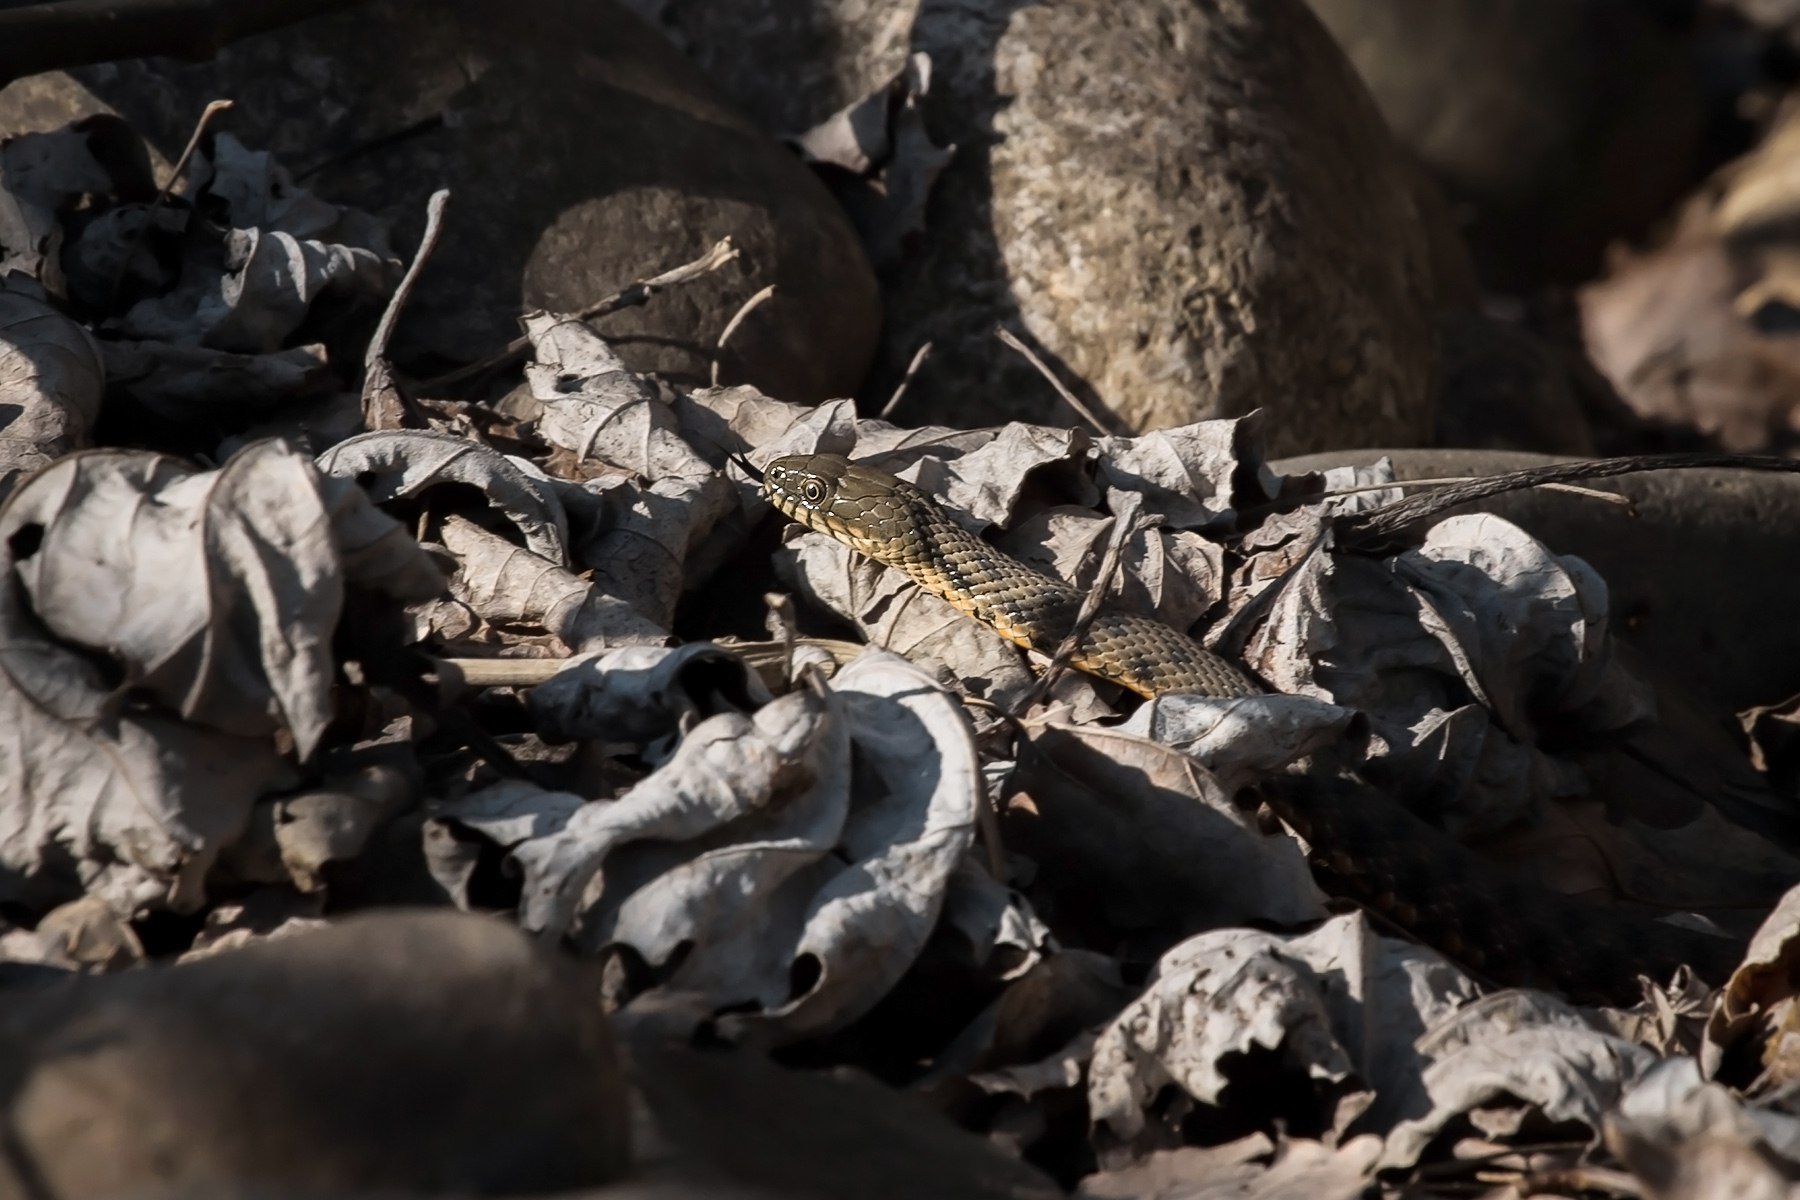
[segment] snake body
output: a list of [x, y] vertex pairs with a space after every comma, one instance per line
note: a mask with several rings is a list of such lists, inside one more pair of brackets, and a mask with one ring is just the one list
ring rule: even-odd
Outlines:
[[[1498, 983], [1553, 988], [1583, 1000], [1634, 1000], [1637, 970], [1665, 980], [1682, 963], [1710, 982], [1720, 983], [1738, 961], [1740, 944], [1623, 910], [1601, 908], [1515, 879], [1384, 793], [1351, 776], [1287, 776], [1271, 782], [1263, 799], [1309, 843], [1313, 867], [1332, 891], [1353, 898]], [[776, 458], [762, 472], [763, 495], [784, 515], [910, 577], [917, 585], [1020, 646], [1051, 655], [1073, 628], [1084, 597], [1076, 588], [1035, 571], [967, 530], [922, 489], [883, 471], [829, 453]], [[1265, 692], [1246, 672], [1168, 625], [1141, 615], [1100, 610], [1070, 660], [1071, 665], [1148, 698], [1177, 693], [1240, 698]]]

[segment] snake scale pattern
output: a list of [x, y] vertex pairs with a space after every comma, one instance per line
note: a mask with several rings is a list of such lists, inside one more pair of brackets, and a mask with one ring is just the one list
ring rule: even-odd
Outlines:
[[[1330, 892], [1351, 898], [1496, 983], [1548, 988], [1582, 1001], [1629, 1003], [1638, 997], [1637, 972], [1665, 982], [1681, 963], [1710, 983], [1720, 984], [1738, 962], [1741, 944], [1629, 911], [1600, 907], [1515, 879], [1385, 793], [1349, 775], [1296, 775], [1272, 780], [1261, 797], [1310, 844], [1312, 867]], [[924, 491], [885, 472], [831, 454], [776, 458], [761, 472], [763, 493], [782, 514], [906, 575], [927, 591], [1022, 647], [1053, 654], [1073, 627], [1084, 597], [1077, 589], [1033, 570], [965, 529]], [[1240, 698], [1265, 692], [1248, 674], [1171, 627], [1144, 616], [1100, 610], [1079, 645], [1070, 665], [1148, 698], [1175, 692]]]

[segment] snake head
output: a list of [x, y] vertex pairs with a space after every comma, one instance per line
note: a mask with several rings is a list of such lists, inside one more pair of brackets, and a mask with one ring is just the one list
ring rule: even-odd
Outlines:
[[854, 463], [836, 454], [782, 456], [766, 465], [763, 483], [764, 494], [784, 515], [808, 527], [833, 536], [866, 553], [882, 558], [882, 549], [918, 526], [912, 510], [930, 502], [912, 485], [876, 468]]

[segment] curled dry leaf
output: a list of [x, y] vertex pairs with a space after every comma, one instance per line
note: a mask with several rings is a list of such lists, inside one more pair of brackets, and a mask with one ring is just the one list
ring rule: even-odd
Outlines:
[[0, 140], [0, 277], [13, 270], [39, 280], [56, 273], [57, 245], [65, 234], [60, 218], [83, 197], [118, 195], [127, 200], [142, 200], [155, 191], [147, 154], [140, 139], [121, 119], [103, 113], [50, 132], [26, 133]]
[[524, 868], [523, 922], [551, 933], [575, 927], [578, 941], [591, 950], [620, 943], [666, 973], [666, 989], [702, 994], [718, 1008], [752, 1004], [729, 1023], [743, 1035], [780, 1042], [837, 1028], [870, 1009], [908, 969], [937, 921], [949, 884], [971, 842], [981, 784], [973, 741], [955, 701], [914, 666], [872, 651], [838, 673], [828, 691], [800, 690], [766, 705], [755, 714], [723, 713], [696, 724], [666, 763], [613, 802], [582, 807], [559, 831], [515, 845], [512, 857]]
[[1657, 1064], [1633, 1087], [1606, 1122], [1605, 1142], [1643, 1186], [1645, 1195], [1670, 1200], [1735, 1200], [1740, 1197], [1791, 1197], [1793, 1176], [1800, 1170], [1800, 1120], [1785, 1112], [1747, 1104], [1722, 1085], [1704, 1082], [1696, 1061], [1678, 1056]]
[[1800, 1078], [1800, 974], [1800, 887], [1787, 892], [1755, 934], [1741, 964], [1719, 995], [1707, 1025], [1699, 1059], [1708, 1077], [1719, 1075], [1727, 1056], [1749, 1045], [1771, 1085], [1784, 1086]]
[[185, 178], [185, 194], [200, 209], [231, 228], [254, 228], [316, 242], [362, 247], [384, 259], [396, 257], [390, 246], [387, 222], [353, 208], [327, 202], [294, 182], [290, 172], [265, 151], [250, 150], [229, 132], [216, 132], [196, 155]]
[[4, 497], [18, 478], [88, 443], [107, 383], [100, 344], [80, 325], [58, 312], [33, 286], [15, 281], [0, 282], [0, 422], [0, 497]]
[[1142, 1163], [1090, 1176], [1083, 1181], [1078, 1195], [1093, 1200], [1358, 1200], [1370, 1192], [1382, 1142], [1373, 1136], [1354, 1137], [1336, 1148], [1311, 1140], [1285, 1140], [1277, 1150], [1261, 1134], [1219, 1147], [1187, 1147], [1150, 1154]]
[[1119, 729], [1181, 751], [1201, 763], [1227, 794], [1351, 736], [1360, 724], [1355, 711], [1302, 696], [1268, 695], [1225, 700], [1202, 696], [1175, 694], [1162, 696], [1140, 707]]
[[[456, 515], [443, 520], [439, 535], [459, 565], [451, 581], [451, 594], [491, 625], [504, 628], [543, 629], [573, 650], [586, 653], [620, 645], [663, 645], [669, 634], [625, 602], [554, 562]], [[445, 614], [436, 609], [422, 614], [432, 632], [448, 636], [453, 630], [435, 622]]]
[[1531, 1118], [1579, 1125], [1599, 1134], [1605, 1117], [1630, 1087], [1658, 1060], [1649, 1050], [1597, 1029], [1585, 1014], [1540, 992], [1502, 992], [1487, 997], [1437, 1021], [1416, 1043], [1425, 1068], [1409, 1086], [1386, 1092], [1380, 1116], [1402, 1116], [1389, 1132], [1380, 1164], [1385, 1168], [1411, 1167], [1453, 1120], [1467, 1119], [1491, 1139], [1517, 1134]]
[[885, 84], [809, 130], [788, 139], [806, 161], [838, 168], [839, 172], [824, 176], [855, 222], [872, 264], [882, 270], [899, 264], [907, 241], [925, 229], [925, 204], [935, 180], [955, 155], [955, 146], [939, 147], [925, 128], [922, 105], [930, 89], [931, 59], [920, 51], [910, 55], [904, 68]]
[[1310, 1093], [1307, 1116], [1295, 1120], [1316, 1127], [1328, 1143], [1340, 1140], [1384, 1088], [1401, 1084], [1425, 1065], [1414, 1039], [1475, 996], [1474, 984], [1438, 956], [1403, 941], [1376, 936], [1359, 914], [1334, 918], [1312, 933], [1288, 938], [1239, 928], [1200, 934], [1164, 954], [1145, 993], [1102, 1032], [1089, 1069], [1089, 1102], [1097, 1137], [1119, 1157], [1178, 1143], [1173, 1131], [1156, 1127], [1167, 1107], [1157, 1100], [1169, 1086], [1202, 1105], [1219, 1105], [1235, 1078], [1256, 1092], [1275, 1085], [1272, 1074], [1287, 1078]]
[[175, 422], [211, 420], [238, 422], [259, 412], [276, 412], [293, 401], [320, 393], [330, 383], [325, 346], [316, 344], [258, 354], [247, 354], [162, 342], [109, 340], [101, 344], [108, 380], [152, 412]]
[[[670, 760], [617, 801], [584, 807], [563, 830], [514, 850], [526, 876], [521, 918], [528, 928], [559, 935], [586, 920], [589, 945], [604, 945], [611, 918], [632, 890], [674, 869], [686, 868], [676, 885], [706, 874], [740, 868], [744, 878], [735, 891], [745, 899], [785, 882], [788, 874], [828, 848], [842, 822], [849, 772], [847, 738], [825, 698], [804, 690], [776, 700], [752, 716], [728, 712], [699, 723], [683, 740]], [[739, 836], [717, 855], [687, 843], [732, 825]], [[724, 928], [707, 931], [729, 953], [733, 942]], [[738, 911], [724, 916], [733, 922], [748, 919]], [[661, 962], [670, 946], [651, 960]]]
[[414, 431], [379, 431], [348, 438], [318, 457], [319, 468], [332, 476], [359, 482], [375, 503], [385, 503], [404, 497], [416, 497], [439, 484], [462, 484], [475, 489], [517, 528], [527, 550], [557, 565], [568, 565], [568, 519], [555, 491], [537, 476], [488, 446], [452, 435]]
[[215, 471], [199, 472], [170, 458], [145, 453], [89, 451], [63, 459], [18, 489], [0, 512], [4, 578], [0, 614], [7, 638], [0, 659], [0, 708], [11, 735], [0, 746], [0, 790], [14, 802], [0, 808], [0, 895], [31, 906], [86, 890], [126, 914], [143, 907], [193, 908], [202, 898], [202, 880], [221, 848], [239, 837], [253, 803], [285, 770], [271, 734], [285, 728], [301, 756], [311, 753], [333, 716], [331, 640], [345, 588], [338, 530], [387, 549], [380, 577], [389, 583], [415, 580], [421, 572], [396, 565], [394, 543], [375, 529], [383, 521], [353, 489], [342, 493], [304, 458], [277, 444], [260, 442]]
[[419, 801], [420, 784], [402, 748], [378, 746], [331, 765], [326, 783], [258, 804], [243, 838], [228, 849], [220, 862], [235, 878], [242, 881], [289, 885], [301, 894], [325, 891], [328, 864], [349, 862], [361, 854], [372, 836], [384, 825]]
[[574, 658], [550, 680], [532, 689], [527, 700], [535, 728], [547, 741], [558, 742], [591, 739], [643, 749], [650, 762], [661, 763], [668, 755], [653, 748], [658, 742], [672, 741], [702, 720], [724, 711], [753, 712], [772, 698], [760, 678], [736, 654], [710, 643], [694, 642], [674, 648], [635, 646]]
[[506, 781], [454, 800], [433, 804], [422, 831], [428, 870], [457, 908], [471, 909], [470, 886], [485, 855], [491, 848], [505, 854], [523, 843], [559, 834], [586, 802], [582, 797], [562, 792], [551, 792], [528, 782]]
[[200, 346], [248, 354], [278, 350], [321, 302], [343, 305], [379, 303], [399, 280], [400, 261], [366, 248], [299, 239], [288, 233], [251, 228], [223, 230], [191, 226], [179, 283], [169, 293], [137, 302], [118, 320], [118, 332], [128, 338]]
[[1545, 748], [1579, 731], [1598, 733], [1623, 728], [1649, 715], [1649, 690], [1613, 661], [1604, 584], [1581, 559], [1551, 554], [1542, 544], [1498, 516], [1475, 514], [1449, 518], [1430, 529], [1422, 545], [1386, 561], [1327, 553], [1320, 542], [1282, 579], [1256, 642], [1255, 664], [1280, 691], [1317, 697], [1368, 714], [1373, 746], [1368, 776], [1456, 831], [1496, 831], [1530, 815], [1544, 799], [1579, 793], [1588, 783], [1574, 760]]
[[527, 368], [528, 383], [544, 411], [538, 428], [546, 440], [576, 455], [578, 461], [595, 460], [617, 473], [590, 481], [586, 488], [601, 498], [599, 525], [577, 548], [577, 556], [604, 592], [628, 602], [654, 624], [669, 625], [684, 584], [684, 567], [690, 552], [734, 504], [733, 488], [680, 435], [677, 413], [649, 381], [628, 371], [604, 340], [582, 321], [538, 312], [524, 319], [538, 360]]
[[0, 522], [12, 537], [30, 536], [36, 547], [13, 567], [39, 620], [57, 636], [111, 658], [132, 686], [191, 722], [241, 737], [263, 737], [285, 727], [303, 757], [312, 752], [331, 717], [331, 638], [342, 603], [343, 580], [317, 473], [309, 461], [276, 443], [259, 443], [212, 472], [197, 472], [170, 459], [139, 453], [96, 450], [62, 460], [17, 491]]
[[1116, 729], [1049, 725], [1032, 731], [1009, 783], [1005, 825], [1007, 845], [1030, 857], [1045, 872], [1039, 888], [1064, 898], [1058, 909], [1098, 917], [1107, 931], [1159, 936], [1163, 945], [1205, 928], [1255, 921], [1294, 924], [1324, 916], [1323, 902], [1302, 854], [1288, 837], [1263, 835], [1201, 764], [1183, 753]]
[[[1254, 496], [1257, 503], [1274, 496], [1274, 476], [1259, 458], [1261, 415], [1255, 414], [1241, 418], [1211, 420], [1130, 437], [1103, 437], [1095, 444], [1100, 481], [1109, 494], [1116, 489], [1142, 494], [1145, 512], [1160, 515], [1169, 526], [1179, 529], [1215, 528], [1229, 522], [1235, 514], [1235, 486], [1249, 474], [1263, 494]], [[1116, 509], [1120, 504], [1109, 497], [1109, 507]]]

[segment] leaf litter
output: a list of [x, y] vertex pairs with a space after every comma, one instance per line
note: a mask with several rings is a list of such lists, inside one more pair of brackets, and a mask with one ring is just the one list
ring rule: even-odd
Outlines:
[[[1690, 778], [1742, 768], [1661, 715], [1656, 686], [1615, 645], [1605, 579], [1492, 514], [1390, 516], [1387, 466], [1284, 478], [1262, 458], [1256, 415], [1121, 438], [1032, 426], [909, 429], [860, 416], [849, 400], [802, 408], [742, 387], [679, 390], [626, 369], [597, 318], [528, 313], [523, 388], [505, 403], [437, 392], [394, 370], [382, 429], [360, 428], [365, 335], [401, 275], [381, 222], [313, 196], [265, 154], [213, 134], [179, 191], [156, 204], [131, 131], [104, 123], [0, 143], [0, 377], [8, 410], [0, 517], [0, 903], [0, 960], [68, 970], [126, 970], [146, 960], [144, 922], [187, 919], [192, 955], [298, 930], [371, 901], [370, 878], [402, 873], [434, 903], [502, 914], [573, 954], [602, 961], [616, 1019], [871, 1071], [1097, 1196], [1461, 1194], [1474, 1185], [1610, 1172], [1644, 1195], [1770, 1194], [1800, 1167], [1795, 1113], [1800, 855], [1678, 779], [1619, 765], [1647, 743]], [[1109, 684], [1067, 672], [1039, 696], [1043, 661], [824, 535], [782, 527], [753, 478], [773, 457], [840, 453], [910, 479], [1015, 557], [1240, 656], [1278, 695], [1134, 701]], [[1618, 976], [1616, 1005], [1583, 1005], [1486, 974], [1475, 945], [1421, 945], [1398, 906], [1332, 892], [1307, 864], [1334, 851], [1280, 817], [1279, 787], [1309, 774], [1345, 775], [1520, 886], [1679, 921], [1749, 946], [1730, 978]], [[891, 238], [903, 238], [935, 159], [905, 158], [930, 66], [916, 59], [892, 87], [799, 143], [884, 187]], [[1741, 785], [1753, 805], [1791, 804], [1791, 771]], [[1758, 752], [1781, 754], [1772, 696]]]

